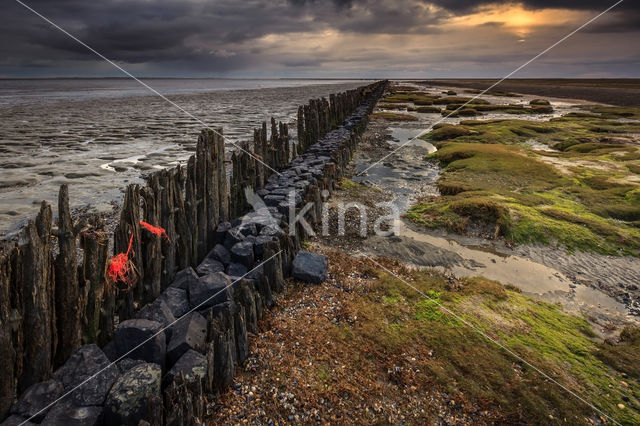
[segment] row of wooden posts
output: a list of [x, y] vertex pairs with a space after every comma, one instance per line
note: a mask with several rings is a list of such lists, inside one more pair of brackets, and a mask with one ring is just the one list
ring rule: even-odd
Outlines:
[[[57, 221], [53, 227], [51, 206], [44, 201], [36, 218], [25, 226], [17, 241], [4, 242], [0, 248], [0, 359], [4, 362], [0, 374], [0, 419], [5, 416], [14, 398], [32, 384], [48, 379], [53, 369], [60, 365], [83, 344], [96, 343], [101, 346], [112, 340], [116, 322], [131, 318], [137, 309], [154, 300], [183, 268], [197, 265], [214, 245], [215, 231], [219, 224], [242, 215], [247, 207], [243, 191], [245, 187], [262, 188], [270, 174], [285, 167], [297, 153], [301, 153], [340, 123], [376, 89], [379, 82], [321, 99], [317, 99], [298, 109], [297, 142], [290, 137], [287, 124], [271, 120], [271, 132], [267, 134], [267, 122], [255, 130], [253, 144], [243, 143], [226, 158], [222, 129], [204, 129], [198, 138], [195, 155], [190, 157], [186, 165], [160, 171], [149, 176], [145, 186], [133, 184], [126, 187], [120, 215], [111, 242], [103, 218], [95, 214], [81, 223], [74, 222], [69, 207], [69, 192], [66, 184], [60, 188]], [[131, 261], [137, 278], [131, 286], [111, 282], [106, 277], [112, 241], [113, 254], [125, 252], [131, 243]], [[165, 229], [166, 237], [160, 238], [139, 225], [141, 220]], [[232, 166], [228, 177], [226, 166], [228, 161]]]

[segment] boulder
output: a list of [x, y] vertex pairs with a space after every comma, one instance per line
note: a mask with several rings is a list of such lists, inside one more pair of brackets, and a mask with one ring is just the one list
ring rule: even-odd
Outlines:
[[328, 262], [326, 257], [322, 255], [304, 251], [300, 251], [295, 258], [293, 262], [293, 269], [292, 273], [293, 277], [301, 281], [317, 284], [320, 284], [326, 280], [328, 272]]
[[199, 424], [204, 414], [204, 405], [203, 390], [208, 372], [208, 359], [203, 355], [190, 349], [178, 360], [174, 366], [165, 376], [163, 380], [164, 393], [165, 425], [184, 425]]
[[200, 276], [209, 275], [207, 274], [218, 272], [223, 272], [225, 268], [222, 262], [221, 262], [215, 258], [214, 253], [210, 252], [205, 258], [198, 266], [196, 269], [197, 274]]
[[201, 382], [204, 380], [207, 370], [207, 365], [208, 365], [206, 356], [199, 352], [192, 349], [189, 349], [177, 360], [172, 368], [168, 371], [163, 380], [164, 385], [167, 386], [173, 382], [175, 378], [183, 374], [186, 382], [189, 383], [196, 380]]
[[215, 243], [218, 244], [223, 244], [225, 240], [226, 235], [229, 230], [233, 228], [230, 222], [221, 222], [216, 229], [215, 234]]
[[189, 290], [190, 305], [191, 309], [203, 309], [232, 299], [231, 281], [228, 276], [219, 272], [204, 276], [195, 281], [190, 283]]
[[37, 425], [37, 423], [34, 423], [30, 421], [27, 421], [27, 418], [17, 415], [11, 415], [5, 419], [1, 424], [0, 422], [0, 426], [30, 426]]
[[205, 342], [207, 335], [207, 322], [205, 318], [197, 312], [192, 312], [177, 322], [173, 328], [172, 337], [167, 347], [167, 360], [171, 366], [185, 353], [190, 350], [194, 350], [199, 352], [204, 353], [205, 349]]
[[246, 236], [237, 228], [231, 228], [226, 234], [223, 246], [229, 250], [237, 243], [243, 240]]
[[248, 271], [247, 267], [239, 263], [230, 263], [227, 269], [226, 273], [231, 277], [243, 277]]
[[136, 366], [144, 363], [146, 362], [142, 360], [127, 358], [125, 358], [116, 363], [121, 373], [124, 373]]
[[120, 323], [116, 329], [114, 339], [118, 356], [119, 357], [125, 356], [134, 359], [139, 359], [151, 363], [159, 364], [164, 369], [166, 350], [166, 337], [162, 331], [162, 326], [159, 322], [142, 319], [132, 319]]
[[160, 297], [166, 304], [174, 317], [174, 318], [178, 318], [182, 316], [188, 312], [190, 307], [189, 302], [188, 294], [186, 289], [175, 287], [168, 287], [161, 295]]
[[221, 262], [226, 265], [227, 264], [229, 264], [231, 260], [231, 256], [228, 250], [221, 244], [216, 244], [210, 253], [210, 255], [214, 257], [217, 260]]
[[250, 241], [242, 241], [233, 245], [231, 249], [231, 258], [233, 262], [242, 264], [248, 269], [253, 267], [254, 262], [254, 258], [253, 243]]
[[107, 397], [104, 409], [104, 425], [138, 425], [142, 420], [154, 425], [161, 425], [163, 421], [162, 416], [161, 375], [161, 367], [156, 364], [146, 363], [134, 367], [122, 375], [112, 387]]
[[171, 334], [171, 328], [166, 328], [175, 322], [175, 317], [171, 310], [163, 299], [159, 297], [151, 303], [142, 308], [135, 316], [135, 318], [142, 319], [146, 319], [151, 321], [155, 321], [161, 324], [167, 335], [167, 339], [169, 339]]
[[79, 386], [71, 395], [71, 401], [76, 407], [93, 406], [99, 406], [103, 404], [109, 390], [120, 374], [118, 367], [113, 365], [101, 349], [96, 344], [89, 344], [82, 347], [66, 361], [64, 365], [54, 372], [52, 378], [63, 384], [65, 393], [72, 391], [75, 387]]
[[52, 408], [42, 422], [42, 426], [98, 426], [103, 424], [103, 406], [85, 406], [79, 407], [69, 403], [60, 403]]
[[50, 404], [57, 400], [64, 392], [64, 386], [59, 381], [53, 380], [46, 381], [34, 384], [25, 390], [15, 405], [11, 407], [10, 413], [27, 418], [31, 418], [32, 421], [38, 423], [43, 419], [51, 407], [45, 408]]
[[197, 274], [192, 267], [188, 267], [178, 272], [169, 287], [175, 287], [183, 289], [188, 291], [189, 284], [191, 281], [195, 281], [199, 278]]

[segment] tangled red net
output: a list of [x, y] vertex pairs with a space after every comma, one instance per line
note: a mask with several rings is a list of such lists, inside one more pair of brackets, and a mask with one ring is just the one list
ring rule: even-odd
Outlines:
[[[120, 283], [122, 284], [125, 290], [131, 288], [135, 282], [136, 278], [136, 272], [134, 264], [130, 259], [134, 237], [134, 232], [132, 232], [130, 238], [127, 250], [126, 252], [117, 254], [111, 258], [107, 271], [107, 276], [111, 284]], [[169, 241], [169, 238], [165, 230], [161, 227], [157, 227], [143, 221], [140, 221], [140, 225], [156, 236], [165, 238]]]

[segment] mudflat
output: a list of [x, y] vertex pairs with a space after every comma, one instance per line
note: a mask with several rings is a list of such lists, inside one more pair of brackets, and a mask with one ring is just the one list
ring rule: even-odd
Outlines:
[[[621, 106], [633, 106], [638, 104], [640, 97], [640, 79], [507, 79], [491, 89], [495, 91], [512, 92], [548, 97], [576, 99]], [[436, 79], [423, 81], [431, 85], [460, 87], [481, 90], [486, 90], [500, 79]]]

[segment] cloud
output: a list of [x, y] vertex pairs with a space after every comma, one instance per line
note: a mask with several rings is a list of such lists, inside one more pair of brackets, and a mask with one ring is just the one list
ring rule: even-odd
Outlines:
[[[471, 74], [488, 72], [487, 64], [505, 68], [511, 64], [514, 54], [520, 57], [532, 56], [605, 7], [601, 1], [545, 0], [526, 0], [519, 5], [510, 1], [420, 0], [229, 0], [104, 0], [97, 2], [82, 0], [26, 0], [28, 4], [106, 56], [121, 62], [136, 72], [160, 76], [253, 76], [258, 75], [281, 76], [356, 76], [360, 73], [383, 75], [393, 72], [413, 73], [462, 66]], [[18, 4], [8, 1], [3, 11], [4, 22], [0, 30], [0, 75], [24, 76], [43, 75], [118, 75], [90, 52]], [[625, 45], [624, 40], [640, 30], [639, 2], [624, 2], [618, 11], [605, 16], [586, 31], [616, 45]], [[629, 74], [626, 66], [616, 63], [622, 74]], [[570, 9], [559, 13], [547, 9]], [[586, 38], [576, 36], [572, 43]]]

